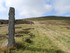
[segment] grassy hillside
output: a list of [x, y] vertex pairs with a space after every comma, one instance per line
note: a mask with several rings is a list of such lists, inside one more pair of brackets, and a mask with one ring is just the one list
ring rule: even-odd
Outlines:
[[[39, 21], [49, 21], [49, 20], [53, 21], [51, 20], [55, 21], [59, 21], [66, 22], [70, 22], [70, 17], [65, 17], [53, 16], [47, 16], [43, 17], [36, 17], [32, 18], [22, 19], [19, 20], [19, 19], [14, 22], [22, 24], [25, 20], [26, 20]], [[0, 20], [0, 24], [2, 21], [4, 24], [8, 24], [8, 20]]]
[[[58, 18], [52, 17], [43, 17], [39, 18], [34, 18], [26, 19], [24, 20], [31, 21], [35, 24], [16, 24], [15, 27], [16, 31], [15, 36], [16, 45], [16, 49], [11, 51], [11, 53], [70, 53], [70, 18], [69, 17], [67, 18], [63, 17], [65, 18], [61, 17], [63, 18], [59, 17], [60, 18], [56, 17]], [[7, 42], [8, 38], [7, 40], [8, 34], [8, 25], [6, 24], [0, 24], [0, 49], [1, 47], [6, 45], [8, 41]], [[0, 50], [0, 53], [3, 53], [3, 50]]]
[[28, 18], [28, 20], [70, 20], [70, 17], [66, 17], [58, 16], [46, 16], [44, 17], [40, 17]]

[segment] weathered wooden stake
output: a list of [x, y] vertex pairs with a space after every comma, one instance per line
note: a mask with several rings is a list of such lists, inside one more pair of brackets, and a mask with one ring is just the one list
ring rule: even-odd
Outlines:
[[9, 34], [8, 41], [8, 47], [13, 47], [15, 43], [14, 34], [15, 36], [15, 9], [12, 7], [10, 7], [9, 14], [9, 24], [7, 25], [9, 25], [8, 29], [9, 33], [8, 36]]

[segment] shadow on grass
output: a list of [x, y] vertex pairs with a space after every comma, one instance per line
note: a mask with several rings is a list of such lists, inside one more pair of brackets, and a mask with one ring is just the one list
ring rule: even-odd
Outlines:
[[17, 31], [19, 32], [15, 32], [15, 34], [21, 34], [25, 33], [26, 34], [30, 33], [30, 31]]
[[70, 29], [70, 27], [65, 27], [68, 29]]
[[35, 28], [25, 28], [27, 29], [22, 29], [25, 30], [30, 30]]
[[15, 29], [19, 29], [23, 27], [15, 27]]
[[18, 34], [16, 35], [14, 36], [16, 37], [23, 37], [23, 35]]
[[5, 35], [0, 35], [0, 40], [6, 39], [9, 38]]
[[59, 50], [55, 49], [46, 49], [33, 47], [28, 47], [23, 45], [19, 43], [15, 45], [17, 45], [17, 50], [22, 50], [26, 51], [24, 50], [36, 51], [40, 52], [40, 51], [45, 52], [48, 53], [46, 52], [51, 53], [65, 53], [63, 51], [58, 49]]

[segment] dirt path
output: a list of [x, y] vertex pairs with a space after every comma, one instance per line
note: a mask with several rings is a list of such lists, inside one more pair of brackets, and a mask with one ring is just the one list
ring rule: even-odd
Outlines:
[[48, 36], [48, 39], [49, 37], [51, 41], [52, 39], [53, 44], [57, 46], [59, 48], [67, 53], [68, 52], [70, 52], [70, 49], [69, 51], [68, 47], [66, 47], [63, 43], [56, 39], [57, 36], [60, 35], [58, 36], [62, 35], [62, 34], [52, 30], [48, 28], [44, 25], [40, 24], [36, 21], [37, 22], [33, 22], [35, 23], [35, 27], [37, 27], [37, 29], [42, 33], [46, 35], [44, 36]]

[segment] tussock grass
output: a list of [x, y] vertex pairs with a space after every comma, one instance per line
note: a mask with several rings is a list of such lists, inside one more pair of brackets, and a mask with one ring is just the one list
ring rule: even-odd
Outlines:
[[[69, 36], [70, 32], [69, 34], [70, 30], [69, 29], [70, 25], [62, 25], [48, 24], [47, 21], [43, 21], [45, 24], [42, 24], [40, 23], [41, 21], [34, 21], [34, 24], [30, 25], [32, 24], [21, 24], [14, 26], [19, 28], [16, 28], [16, 32], [21, 31], [29, 31], [29, 33], [23, 33], [23, 32], [18, 34], [18, 33], [14, 35], [20, 35], [19, 36], [21, 37], [17, 37], [15, 36], [16, 48], [16, 49], [11, 51], [11, 53], [62, 53], [69, 52], [70, 48], [69, 46], [70, 42], [69, 39], [70, 41], [70, 34]], [[0, 27], [1, 30], [3, 31], [0, 31], [0, 34], [6, 34], [8, 32], [7, 28], [8, 28], [7, 24], [5, 27]], [[29, 39], [33, 42], [31, 43], [26, 42], [27, 38], [28, 39]], [[0, 40], [0, 47], [1, 45], [4, 41], [2, 40]], [[32, 38], [31, 35], [34, 35]], [[2, 52], [0, 51], [0, 53], [4, 53]], [[4, 30], [1, 29], [6, 29]], [[22, 36], [20, 36], [21, 34]], [[69, 28], [66, 28], [67, 27]]]

